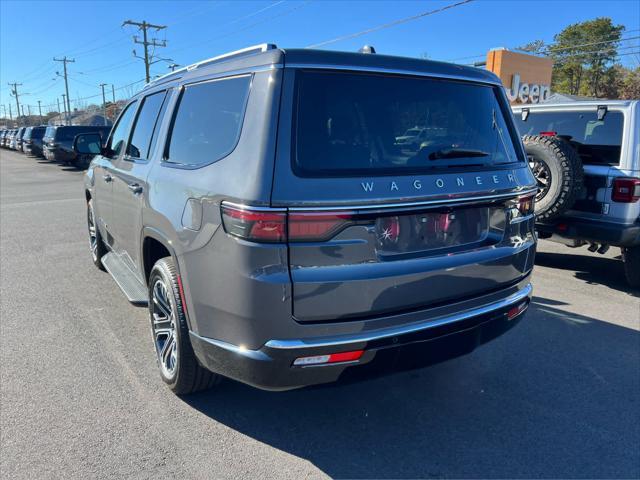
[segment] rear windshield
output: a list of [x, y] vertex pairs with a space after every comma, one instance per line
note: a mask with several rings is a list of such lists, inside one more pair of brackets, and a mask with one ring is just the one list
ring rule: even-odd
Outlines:
[[26, 129], [23, 134], [23, 139], [28, 140], [32, 137], [31, 136], [32, 128], [30, 127]]
[[522, 153], [513, 144], [517, 134], [507, 105], [501, 98], [497, 87], [437, 79], [334, 72], [298, 71], [296, 81], [296, 102], [294, 126], [293, 159], [295, 172], [302, 176], [329, 176], [427, 173], [433, 170], [483, 168], [512, 164], [523, 160]]
[[598, 120], [596, 110], [581, 112], [577, 111], [571, 112], [530, 112], [526, 120], [522, 120], [522, 114], [516, 114], [515, 119], [518, 129], [522, 135], [538, 135], [542, 133], [549, 135], [556, 135], [570, 142], [576, 149], [584, 164], [592, 164], [617, 165], [620, 160], [621, 147], [624, 118], [622, 112], [609, 111], [602, 120]]

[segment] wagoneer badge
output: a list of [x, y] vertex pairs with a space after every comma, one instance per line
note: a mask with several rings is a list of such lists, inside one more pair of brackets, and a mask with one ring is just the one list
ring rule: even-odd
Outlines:
[[[513, 183], [517, 183], [514, 172], [486, 175], [475, 175], [467, 177], [444, 178], [438, 177], [433, 180], [433, 185], [439, 189], [445, 188], [452, 189], [458, 188], [460, 191], [463, 187], [472, 185], [483, 186], [498, 185], [502, 182]], [[387, 182], [379, 182], [378, 185], [382, 184], [391, 191], [398, 191], [402, 185], [406, 185], [406, 181], [392, 180]], [[426, 183], [419, 179], [409, 181], [411, 187], [416, 190], [422, 190]], [[373, 192], [376, 185], [374, 181], [360, 182], [365, 192]]]

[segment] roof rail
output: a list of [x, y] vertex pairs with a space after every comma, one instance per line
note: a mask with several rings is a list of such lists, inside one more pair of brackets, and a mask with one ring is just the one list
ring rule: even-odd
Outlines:
[[241, 57], [248, 56], [278, 48], [275, 44], [264, 43], [229, 52], [224, 54], [200, 61], [195, 63], [168, 73], [152, 80], [143, 87], [144, 88], [155, 84], [160, 81], [166, 81], [171, 77], [186, 72], [194, 70], [202, 66]]

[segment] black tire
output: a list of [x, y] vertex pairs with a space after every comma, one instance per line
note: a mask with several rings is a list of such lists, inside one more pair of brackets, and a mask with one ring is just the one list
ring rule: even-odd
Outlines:
[[634, 247], [622, 248], [622, 253], [626, 278], [630, 286], [637, 289], [640, 289], [640, 246], [636, 246]]
[[[189, 331], [181, 299], [176, 269], [172, 257], [166, 257], [156, 262], [149, 276], [149, 311], [152, 335], [161, 378], [176, 395], [185, 395], [208, 389], [219, 383], [223, 377], [206, 369], [199, 364], [192, 347], [189, 336]], [[157, 333], [172, 328], [173, 333]], [[168, 346], [172, 340], [174, 344], [173, 350]], [[170, 307], [171, 312], [167, 313]]]
[[530, 160], [530, 164], [538, 182], [539, 191], [536, 197], [536, 205], [535, 212], [538, 221], [549, 222], [559, 217], [572, 207], [582, 190], [583, 186], [584, 174], [581, 160], [576, 151], [564, 140], [554, 137], [526, 135], [523, 139], [526, 152]]
[[108, 253], [108, 251], [103, 241], [95, 220], [95, 215], [92, 198], [87, 202], [87, 222], [90, 244], [90, 251], [94, 265], [99, 269], [104, 271], [105, 269], [102, 263], [102, 257]]

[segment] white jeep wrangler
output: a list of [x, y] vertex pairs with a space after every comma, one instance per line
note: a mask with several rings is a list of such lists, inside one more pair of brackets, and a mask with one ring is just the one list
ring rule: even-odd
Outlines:
[[640, 289], [640, 101], [614, 101], [603, 100], [553, 104], [521, 105], [512, 107], [516, 123], [523, 139], [532, 170], [538, 182], [539, 190], [536, 200], [536, 226], [539, 237], [561, 242], [571, 247], [578, 247], [589, 244], [589, 250], [604, 253], [611, 246], [621, 247], [627, 280], [632, 287]]

